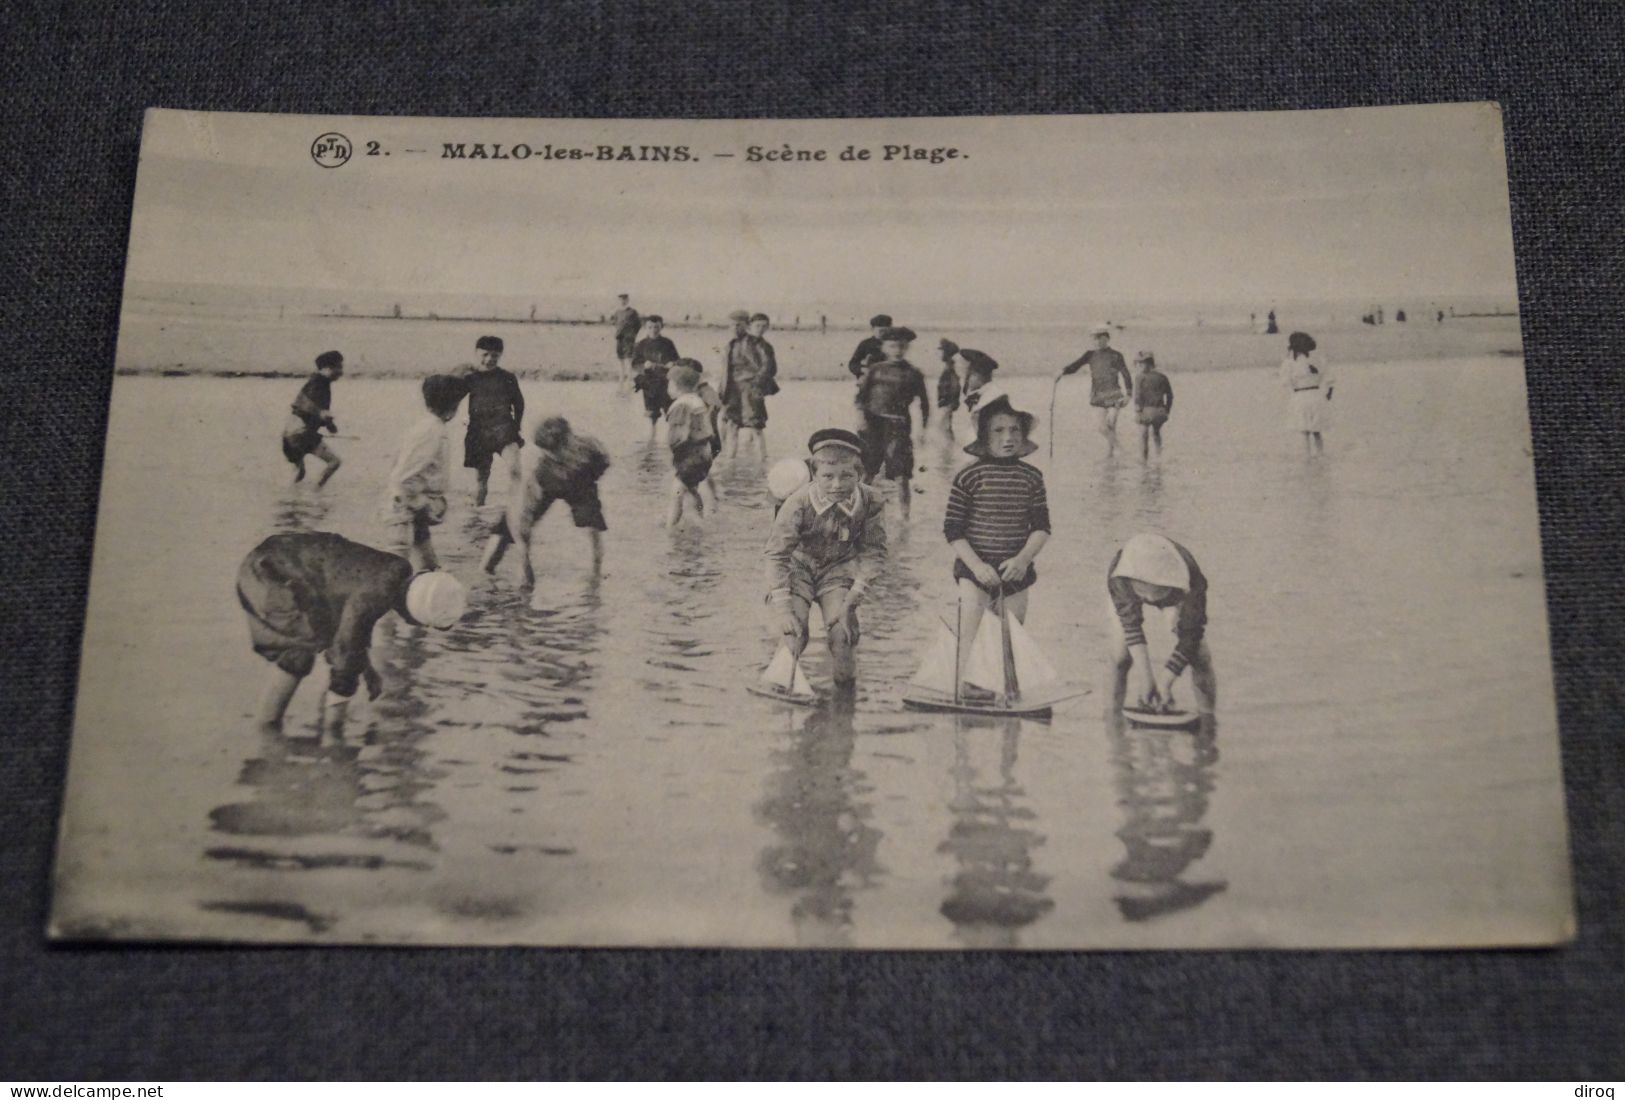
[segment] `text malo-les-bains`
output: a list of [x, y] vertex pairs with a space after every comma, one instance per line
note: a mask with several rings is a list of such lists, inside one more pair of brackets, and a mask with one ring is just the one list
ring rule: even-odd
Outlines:
[[521, 142], [510, 145], [502, 143], [446, 143], [442, 145], [441, 159], [492, 160], [539, 160], [685, 162], [696, 159], [695, 155], [687, 145], [625, 145], [555, 146], [551, 144], [536, 146]]

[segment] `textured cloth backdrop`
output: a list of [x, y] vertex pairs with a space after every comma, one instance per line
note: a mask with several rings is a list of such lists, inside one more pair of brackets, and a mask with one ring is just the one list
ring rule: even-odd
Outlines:
[[[100, 4], [13, 2], [0, 15], [4, 231], [0, 233], [0, 344], [7, 394], [0, 406], [0, 515], [0, 1078], [48, 1080], [215, 1077], [735, 1075], [1534, 1076], [1588, 1080], [1625, 1074], [1625, 815], [1620, 660], [1625, 632], [1619, 571], [1625, 358], [1622, 336], [1625, 24], [1616, 5], [1585, 0], [1490, 4], [1097, 3], [855, 4], [804, 1], [794, 4]], [[43, 939], [52, 844], [66, 762], [141, 116], [145, 106], [352, 114], [798, 117], [1300, 108], [1492, 99], [1503, 104], [1580, 920], [1580, 942], [1565, 952], [1400, 954], [919, 955], [625, 951], [47, 948]]]

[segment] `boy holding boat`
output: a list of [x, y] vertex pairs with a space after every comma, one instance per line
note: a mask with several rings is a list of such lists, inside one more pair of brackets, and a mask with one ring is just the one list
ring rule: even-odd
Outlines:
[[836, 686], [850, 685], [855, 679], [859, 625], [855, 609], [885, 565], [888, 551], [884, 515], [884, 496], [863, 481], [863, 444], [857, 435], [844, 429], [830, 428], [813, 433], [808, 444], [813, 472], [810, 482], [790, 494], [779, 508], [764, 552], [767, 564], [768, 597], [786, 644], [797, 657], [806, 645], [811, 604], [817, 603], [823, 615]]
[[[1136, 705], [1142, 709], [1162, 709], [1170, 706], [1172, 686], [1188, 666], [1199, 714], [1212, 715], [1216, 701], [1216, 677], [1205, 637], [1207, 580], [1189, 550], [1162, 535], [1143, 533], [1132, 536], [1111, 560], [1107, 585], [1113, 612], [1111, 619], [1112, 640], [1108, 662], [1113, 712], [1123, 709], [1131, 667], [1138, 675]], [[1163, 666], [1152, 670], [1145, 633], [1145, 607], [1157, 608], [1174, 619], [1175, 647]]]
[[[963, 449], [977, 459], [957, 474], [950, 490], [943, 531], [955, 554], [953, 573], [959, 589], [958, 637], [968, 643], [975, 637], [982, 618], [995, 596], [1002, 597], [1009, 614], [1024, 623], [1029, 590], [1038, 578], [1032, 563], [1050, 537], [1050, 522], [1043, 473], [1021, 459], [1038, 449], [1029, 437], [1037, 420], [1032, 414], [1015, 409], [1008, 395], [999, 388], [985, 387], [976, 410], [977, 439]], [[959, 676], [962, 681], [973, 648], [968, 644], [959, 646]], [[986, 690], [962, 683], [962, 692], [969, 698], [990, 696]]]

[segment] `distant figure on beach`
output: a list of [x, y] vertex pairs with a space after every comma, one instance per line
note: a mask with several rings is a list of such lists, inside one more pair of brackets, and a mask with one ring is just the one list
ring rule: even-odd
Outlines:
[[663, 417], [671, 402], [666, 381], [669, 364], [679, 358], [676, 347], [670, 339], [662, 335], [663, 318], [655, 313], [644, 319], [649, 335], [638, 341], [633, 350], [632, 363], [634, 373], [633, 390], [641, 393], [646, 413], [650, 422], [650, 439], [654, 438], [657, 422]]
[[722, 370], [723, 388], [719, 396], [722, 401], [722, 410], [715, 417], [719, 440], [723, 449], [733, 450], [737, 445], [738, 426], [731, 418], [728, 411], [731, 396], [728, 390], [729, 379], [732, 372], [732, 365], [738, 357], [744, 356], [743, 341], [747, 338], [751, 313], [745, 310], [733, 310], [728, 316], [732, 329], [731, 337], [722, 351]]
[[325, 468], [315, 484], [318, 489], [324, 486], [342, 464], [342, 460], [321, 437], [319, 430], [324, 427], [332, 434], [338, 431], [331, 413], [331, 384], [343, 376], [344, 366], [342, 354], [334, 349], [320, 354], [315, 361], [315, 370], [304, 383], [291, 406], [291, 415], [284, 429], [282, 443], [284, 457], [295, 466], [294, 483], [302, 481], [306, 474], [304, 462], [306, 456], [313, 454], [324, 462]]
[[872, 484], [877, 477], [884, 477], [897, 483], [899, 508], [905, 521], [909, 515], [914, 458], [911, 407], [916, 399], [921, 407], [921, 431], [929, 424], [930, 406], [923, 373], [904, 358], [916, 333], [905, 327], [892, 327], [881, 330], [882, 359], [867, 366], [858, 388], [856, 402], [864, 421], [860, 434], [864, 448], [863, 463], [866, 483]]
[[468, 388], [462, 379], [445, 375], [431, 375], [422, 382], [421, 390], [426, 411], [405, 436], [389, 478], [386, 500], [387, 522], [396, 529], [394, 545], [404, 547], [415, 570], [431, 570], [439, 567], [430, 536], [430, 528], [444, 521], [450, 477], [450, 454], [446, 425], [454, 416]]
[[[1111, 641], [1108, 661], [1109, 691], [1112, 713], [1120, 712], [1126, 700], [1128, 679], [1131, 668], [1138, 674], [1135, 705], [1143, 709], [1171, 709], [1173, 685], [1188, 666], [1191, 670], [1191, 681], [1199, 714], [1212, 715], [1216, 704], [1216, 677], [1209, 648], [1205, 640], [1207, 580], [1188, 549], [1159, 534], [1142, 533], [1132, 536], [1114, 556], [1108, 568], [1107, 588], [1112, 610], [1110, 618]], [[1145, 627], [1146, 607], [1158, 609], [1165, 620], [1171, 619], [1175, 645], [1164, 666], [1152, 671], [1148, 654]]]
[[537, 427], [533, 440], [539, 452], [530, 477], [522, 479], [504, 515], [491, 530], [480, 566], [487, 573], [493, 572], [510, 544], [519, 545], [522, 582], [527, 588], [535, 584], [530, 538], [534, 528], [555, 501], [562, 501], [569, 507], [575, 527], [588, 531], [595, 574], [601, 571], [604, 551], [602, 535], [607, 526], [598, 492], [598, 481], [611, 465], [606, 450], [596, 438], [573, 432], [566, 418], [550, 416]]
[[937, 381], [937, 405], [943, 430], [947, 436], [953, 437], [953, 414], [961, 404], [961, 383], [956, 367], [956, 360], [960, 350], [957, 343], [945, 338], [939, 341], [938, 349], [943, 365]]
[[504, 460], [511, 483], [520, 476], [519, 455], [524, 401], [516, 376], [498, 365], [505, 347], [500, 337], [485, 335], [476, 340], [477, 365], [463, 374], [469, 398], [469, 412], [464, 451], [464, 466], [475, 470], [477, 478], [476, 507], [486, 502], [493, 458], [499, 453]]
[[1161, 428], [1170, 416], [1174, 399], [1171, 384], [1166, 375], [1157, 369], [1153, 353], [1141, 350], [1135, 357], [1135, 366], [1140, 369], [1134, 385], [1134, 403], [1137, 421], [1141, 430], [1141, 461], [1148, 460], [1152, 443], [1160, 457], [1162, 446]]
[[630, 388], [632, 374], [632, 358], [637, 338], [642, 325], [638, 312], [630, 306], [628, 293], [618, 294], [619, 307], [610, 315], [609, 322], [614, 332], [616, 354], [619, 365], [618, 390], [624, 393]]
[[867, 367], [885, 358], [881, 347], [882, 334], [884, 330], [893, 326], [892, 316], [885, 314], [877, 314], [869, 319], [871, 331], [869, 335], [860, 340], [849, 359], [848, 367], [851, 374], [860, 381]]
[[776, 354], [772, 344], [764, 337], [771, 321], [764, 313], [755, 313], [750, 318], [746, 334], [730, 343], [726, 377], [722, 393], [726, 416], [733, 426], [727, 444], [727, 457], [736, 458], [742, 436], [755, 440], [758, 460], [766, 459], [765, 427], [768, 417], [766, 398], [778, 392]]
[[[1031, 436], [1037, 417], [1014, 408], [1007, 394], [994, 388], [986, 390], [975, 414], [977, 439], [963, 450], [977, 459], [954, 477], [946, 508], [943, 533], [955, 555], [953, 571], [959, 594], [957, 636], [963, 640], [975, 639], [982, 618], [995, 596], [1002, 596], [1009, 614], [1024, 623], [1030, 589], [1038, 577], [1032, 563], [1050, 538], [1050, 519], [1043, 473], [1022, 460], [1038, 449]], [[992, 692], [964, 681], [966, 665], [974, 652], [972, 645], [959, 645], [961, 694], [972, 701], [991, 700]]]
[[974, 414], [981, 397], [981, 393], [992, 379], [999, 366], [997, 361], [982, 351], [976, 349], [960, 348], [957, 354], [958, 360], [964, 364], [965, 375], [961, 397], [968, 412]]
[[1265, 334], [1278, 334], [1278, 329], [1275, 311], [1272, 308], [1267, 315], [1267, 322]]
[[332, 734], [341, 730], [347, 706], [362, 681], [371, 700], [380, 697], [383, 681], [370, 662], [371, 636], [378, 619], [393, 610], [412, 623], [448, 630], [460, 620], [467, 605], [464, 587], [447, 572], [417, 572], [407, 559], [323, 531], [275, 534], [251, 550], [239, 567], [236, 584], [239, 602], [247, 616], [253, 650], [273, 666], [258, 703], [257, 718], [262, 729], [280, 729], [287, 709], [301, 681], [313, 670], [317, 654], [324, 654], [331, 674], [321, 707], [321, 729]]
[[692, 501], [699, 515], [716, 511], [717, 499], [709, 474], [716, 453], [712, 415], [705, 402], [696, 392], [701, 376], [700, 364], [690, 359], [678, 359], [668, 371], [668, 385], [674, 399], [666, 414], [667, 428], [667, 444], [671, 451], [673, 464], [670, 500], [666, 523], [668, 527], [675, 528], [682, 518], [686, 501]]
[[1097, 428], [1108, 444], [1108, 455], [1114, 454], [1117, 447], [1116, 426], [1121, 409], [1128, 404], [1132, 381], [1128, 368], [1121, 354], [1110, 346], [1110, 328], [1102, 322], [1090, 330], [1097, 346], [1061, 369], [1061, 376], [1073, 374], [1086, 365], [1090, 368], [1091, 391], [1090, 403], [1097, 411]]
[[1280, 364], [1279, 375], [1281, 382], [1289, 391], [1289, 425], [1303, 434], [1307, 454], [1313, 456], [1323, 452], [1322, 432], [1330, 420], [1329, 403], [1332, 399], [1333, 383], [1324, 363], [1313, 356], [1317, 346], [1312, 336], [1303, 332], [1293, 332], [1289, 337], [1289, 356]]
[[1440, 310], [1437, 312], [1436, 323], [1441, 324], [1445, 317], [1444, 311]]
[[837, 688], [852, 684], [856, 675], [856, 648], [861, 634], [856, 608], [885, 565], [888, 553], [883, 496], [863, 481], [862, 442], [849, 430], [830, 428], [813, 433], [808, 442], [812, 472], [811, 482], [789, 494], [778, 510], [766, 546], [768, 600], [777, 615], [780, 632], [793, 655], [798, 657], [807, 644], [811, 604], [817, 603], [821, 609]]

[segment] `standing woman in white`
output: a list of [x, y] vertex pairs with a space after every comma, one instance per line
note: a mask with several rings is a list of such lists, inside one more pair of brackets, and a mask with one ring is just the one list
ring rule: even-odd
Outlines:
[[1289, 338], [1289, 354], [1279, 368], [1280, 379], [1290, 392], [1288, 417], [1291, 428], [1303, 434], [1307, 455], [1312, 457], [1323, 452], [1322, 431], [1328, 426], [1330, 418], [1329, 405], [1333, 391], [1333, 382], [1323, 361], [1314, 356], [1316, 342], [1308, 333], [1294, 331]]

